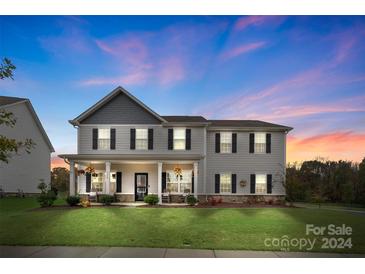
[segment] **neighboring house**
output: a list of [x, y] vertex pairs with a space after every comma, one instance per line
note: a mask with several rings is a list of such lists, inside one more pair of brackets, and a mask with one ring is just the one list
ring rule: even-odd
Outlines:
[[262, 195], [270, 199], [284, 198], [285, 192], [282, 182], [285, 174], [286, 152], [286, 135], [292, 128], [260, 121], [246, 120], [208, 120], [201, 116], [161, 116], [149, 108], [123, 88], [119, 87], [70, 122], [77, 130], [78, 154], [59, 155], [70, 163], [70, 193], [88, 194], [95, 193], [115, 194], [119, 201], [138, 201], [148, 194], [157, 194], [160, 199], [168, 195], [171, 201], [180, 201], [182, 196], [191, 193], [200, 198], [205, 199], [210, 196], [221, 196], [224, 201], [242, 201], [253, 195]]
[[30, 154], [27, 153], [23, 150], [18, 151], [20, 155], [12, 154], [13, 156], [9, 159], [9, 163], [0, 162], [0, 185], [4, 192], [11, 193], [15, 193], [20, 190], [26, 193], [39, 193], [37, 187], [41, 179], [46, 183], [50, 183], [50, 155], [54, 149], [29, 99], [3, 96], [0, 96], [0, 108], [12, 113], [17, 122], [13, 128], [4, 124], [0, 125], [0, 134], [10, 139], [14, 139], [18, 141], [23, 141], [27, 138], [32, 139], [35, 145]]

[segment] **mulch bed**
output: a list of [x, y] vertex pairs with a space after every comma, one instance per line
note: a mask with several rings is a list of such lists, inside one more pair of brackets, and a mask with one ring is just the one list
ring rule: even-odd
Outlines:
[[[71, 210], [82, 209], [84, 208], [80, 205], [76, 206], [60, 205], [54, 205], [50, 207], [42, 207], [29, 209], [28, 211], [36, 211], [53, 210]], [[112, 207], [126, 207], [128, 206], [120, 205], [111, 205], [107, 206], [99, 205], [94, 205], [90, 207], [87, 208], [95, 208]]]

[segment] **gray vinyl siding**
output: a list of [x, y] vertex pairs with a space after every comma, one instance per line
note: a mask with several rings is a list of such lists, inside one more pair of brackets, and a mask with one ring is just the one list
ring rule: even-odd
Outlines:
[[[81, 125], [78, 129], [78, 153], [81, 154], [172, 154], [176, 153], [183, 154], [204, 154], [204, 127], [191, 127], [191, 150], [168, 150], [168, 128], [157, 125], [111, 125], [113, 126], [105, 125]], [[92, 128], [116, 128], [116, 150], [92, 150]], [[130, 128], [151, 128], [154, 130], [153, 143], [153, 150], [130, 150]]]
[[83, 124], [159, 124], [162, 122], [154, 116], [145, 109], [132, 100], [127, 96], [122, 93], [107, 103], [102, 107], [89, 116], [80, 123]]
[[[228, 173], [237, 174], [237, 194], [250, 194], [250, 174], [272, 174], [273, 186], [272, 191], [272, 195], [279, 195], [284, 194], [282, 183], [279, 182], [280, 177], [285, 171], [285, 142], [286, 134], [283, 132], [271, 132], [271, 154], [249, 154], [249, 132], [237, 132], [237, 153], [231, 153], [225, 154], [219, 153], [215, 153], [215, 135], [216, 131], [208, 131], [207, 136], [207, 167], [206, 190], [208, 194], [214, 193], [214, 178], [215, 174]], [[240, 180], [246, 180], [247, 183], [245, 187], [240, 187]]]

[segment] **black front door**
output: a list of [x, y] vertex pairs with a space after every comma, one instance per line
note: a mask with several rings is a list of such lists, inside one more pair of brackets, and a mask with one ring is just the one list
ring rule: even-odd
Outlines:
[[135, 173], [135, 201], [144, 201], [144, 197], [148, 194], [148, 173]]

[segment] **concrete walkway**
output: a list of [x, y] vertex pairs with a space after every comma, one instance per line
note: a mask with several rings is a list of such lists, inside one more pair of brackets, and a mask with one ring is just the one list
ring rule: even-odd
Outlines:
[[119, 247], [80, 247], [58, 246], [0, 246], [0, 257], [5, 258], [343, 258], [356, 257], [365, 258], [365, 254], [348, 254], [326, 253], [285, 252], [263, 251], [243, 251], [221, 250], [209, 250], [187, 249], [153, 248]]

